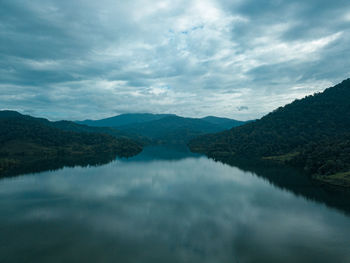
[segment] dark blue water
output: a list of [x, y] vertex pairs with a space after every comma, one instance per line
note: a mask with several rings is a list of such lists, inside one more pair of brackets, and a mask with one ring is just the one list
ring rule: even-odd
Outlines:
[[[341, 205], [337, 207], [337, 199], [341, 204], [341, 197], [334, 193], [321, 190], [295, 172], [285, 169], [258, 168], [259, 173], [215, 162], [205, 157], [192, 154], [185, 149], [173, 149], [151, 146], [138, 156], [127, 160], [117, 160], [99, 167], [78, 167], [8, 178], [0, 180], [0, 262], [145, 262], [304, 262], [350, 262], [350, 218]], [[282, 187], [263, 175], [280, 174], [281, 178], [288, 177], [286, 185], [293, 181], [299, 187]], [[308, 197], [302, 192], [313, 192]]]

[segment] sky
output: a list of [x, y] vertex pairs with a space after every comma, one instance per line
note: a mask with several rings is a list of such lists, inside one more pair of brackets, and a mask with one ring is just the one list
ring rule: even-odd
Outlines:
[[310, 94], [321, 91], [350, 77], [350, 0], [186, 0], [127, 0], [0, 0], [0, 109], [11, 109], [35, 116], [46, 117], [52, 120], [65, 119], [73, 120], [96, 119], [132, 112], [171, 113], [191, 117], [213, 115], [243, 120], [259, 118], [278, 107]]

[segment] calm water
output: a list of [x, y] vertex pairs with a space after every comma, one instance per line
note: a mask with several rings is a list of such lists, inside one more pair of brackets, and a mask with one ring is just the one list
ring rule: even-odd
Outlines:
[[[233, 167], [177, 149], [154, 147], [145, 150], [142, 154], [128, 160], [117, 160], [99, 167], [78, 167], [8, 178], [0, 180], [0, 262], [138, 262], [228, 262], [232, 263], [259, 262], [350, 262], [350, 218], [347, 212], [347, 204], [336, 194], [314, 187], [305, 177], [286, 169], [257, 167], [255, 174], [246, 168]], [[286, 178], [287, 183], [279, 182], [275, 183], [270, 179], [278, 174], [282, 178]], [[308, 197], [302, 193], [311, 193]]]

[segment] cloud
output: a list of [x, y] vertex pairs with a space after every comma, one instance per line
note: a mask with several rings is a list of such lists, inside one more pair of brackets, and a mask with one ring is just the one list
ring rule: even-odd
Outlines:
[[237, 107], [237, 110], [240, 111], [244, 111], [249, 109], [249, 107], [245, 106], [241, 106]]
[[[217, 115], [241, 119], [250, 119], [260, 117], [270, 111], [295, 99], [323, 89], [349, 77], [350, 3], [342, 0], [328, 1], [323, 0], [299, 1], [270, 0], [256, 1], [195, 0], [189, 1], [178, 1], [158, 0], [150, 2], [143, 0], [122, 1], [102, 0], [97, 2], [90, 0], [37, 0], [26, 2], [15, 0], [5, 0], [0, 2], [0, 107], [14, 109], [53, 119], [65, 118], [72, 119], [99, 118], [126, 112], [169, 112], [187, 116]], [[246, 105], [248, 109], [240, 110], [240, 105]]]

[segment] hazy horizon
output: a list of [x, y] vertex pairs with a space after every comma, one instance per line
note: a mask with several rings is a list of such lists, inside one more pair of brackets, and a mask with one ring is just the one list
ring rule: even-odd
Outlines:
[[[188, 118], [197, 118], [199, 119], [209, 117], [225, 118], [239, 121], [243, 121], [241, 120], [235, 119], [227, 117], [217, 116], [212, 115], [208, 115], [196, 117], [185, 116], [179, 115], [172, 113], [160, 113], [140, 112], [132, 112], [117, 114], [103, 117], [94, 119], [90, 118], [84, 119], [75, 119], [77, 120], [69, 119], [53, 119], [45, 117], [46, 116], [32, 115], [30, 114], [25, 112], [14, 110], [16, 109], [0, 109], [0, 111], [15, 111], [20, 113], [21, 114], [25, 115], [29, 115], [33, 117], [40, 118], [46, 118], [51, 121], [69, 120], [70, 121], [94, 121], [111, 118], [116, 117], [122, 115], [134, 115], [140, 114], [167, 115], [174, 115], [179, 117]], [[251, 121], [249, 120], [242, 120], [245, 121]]]

